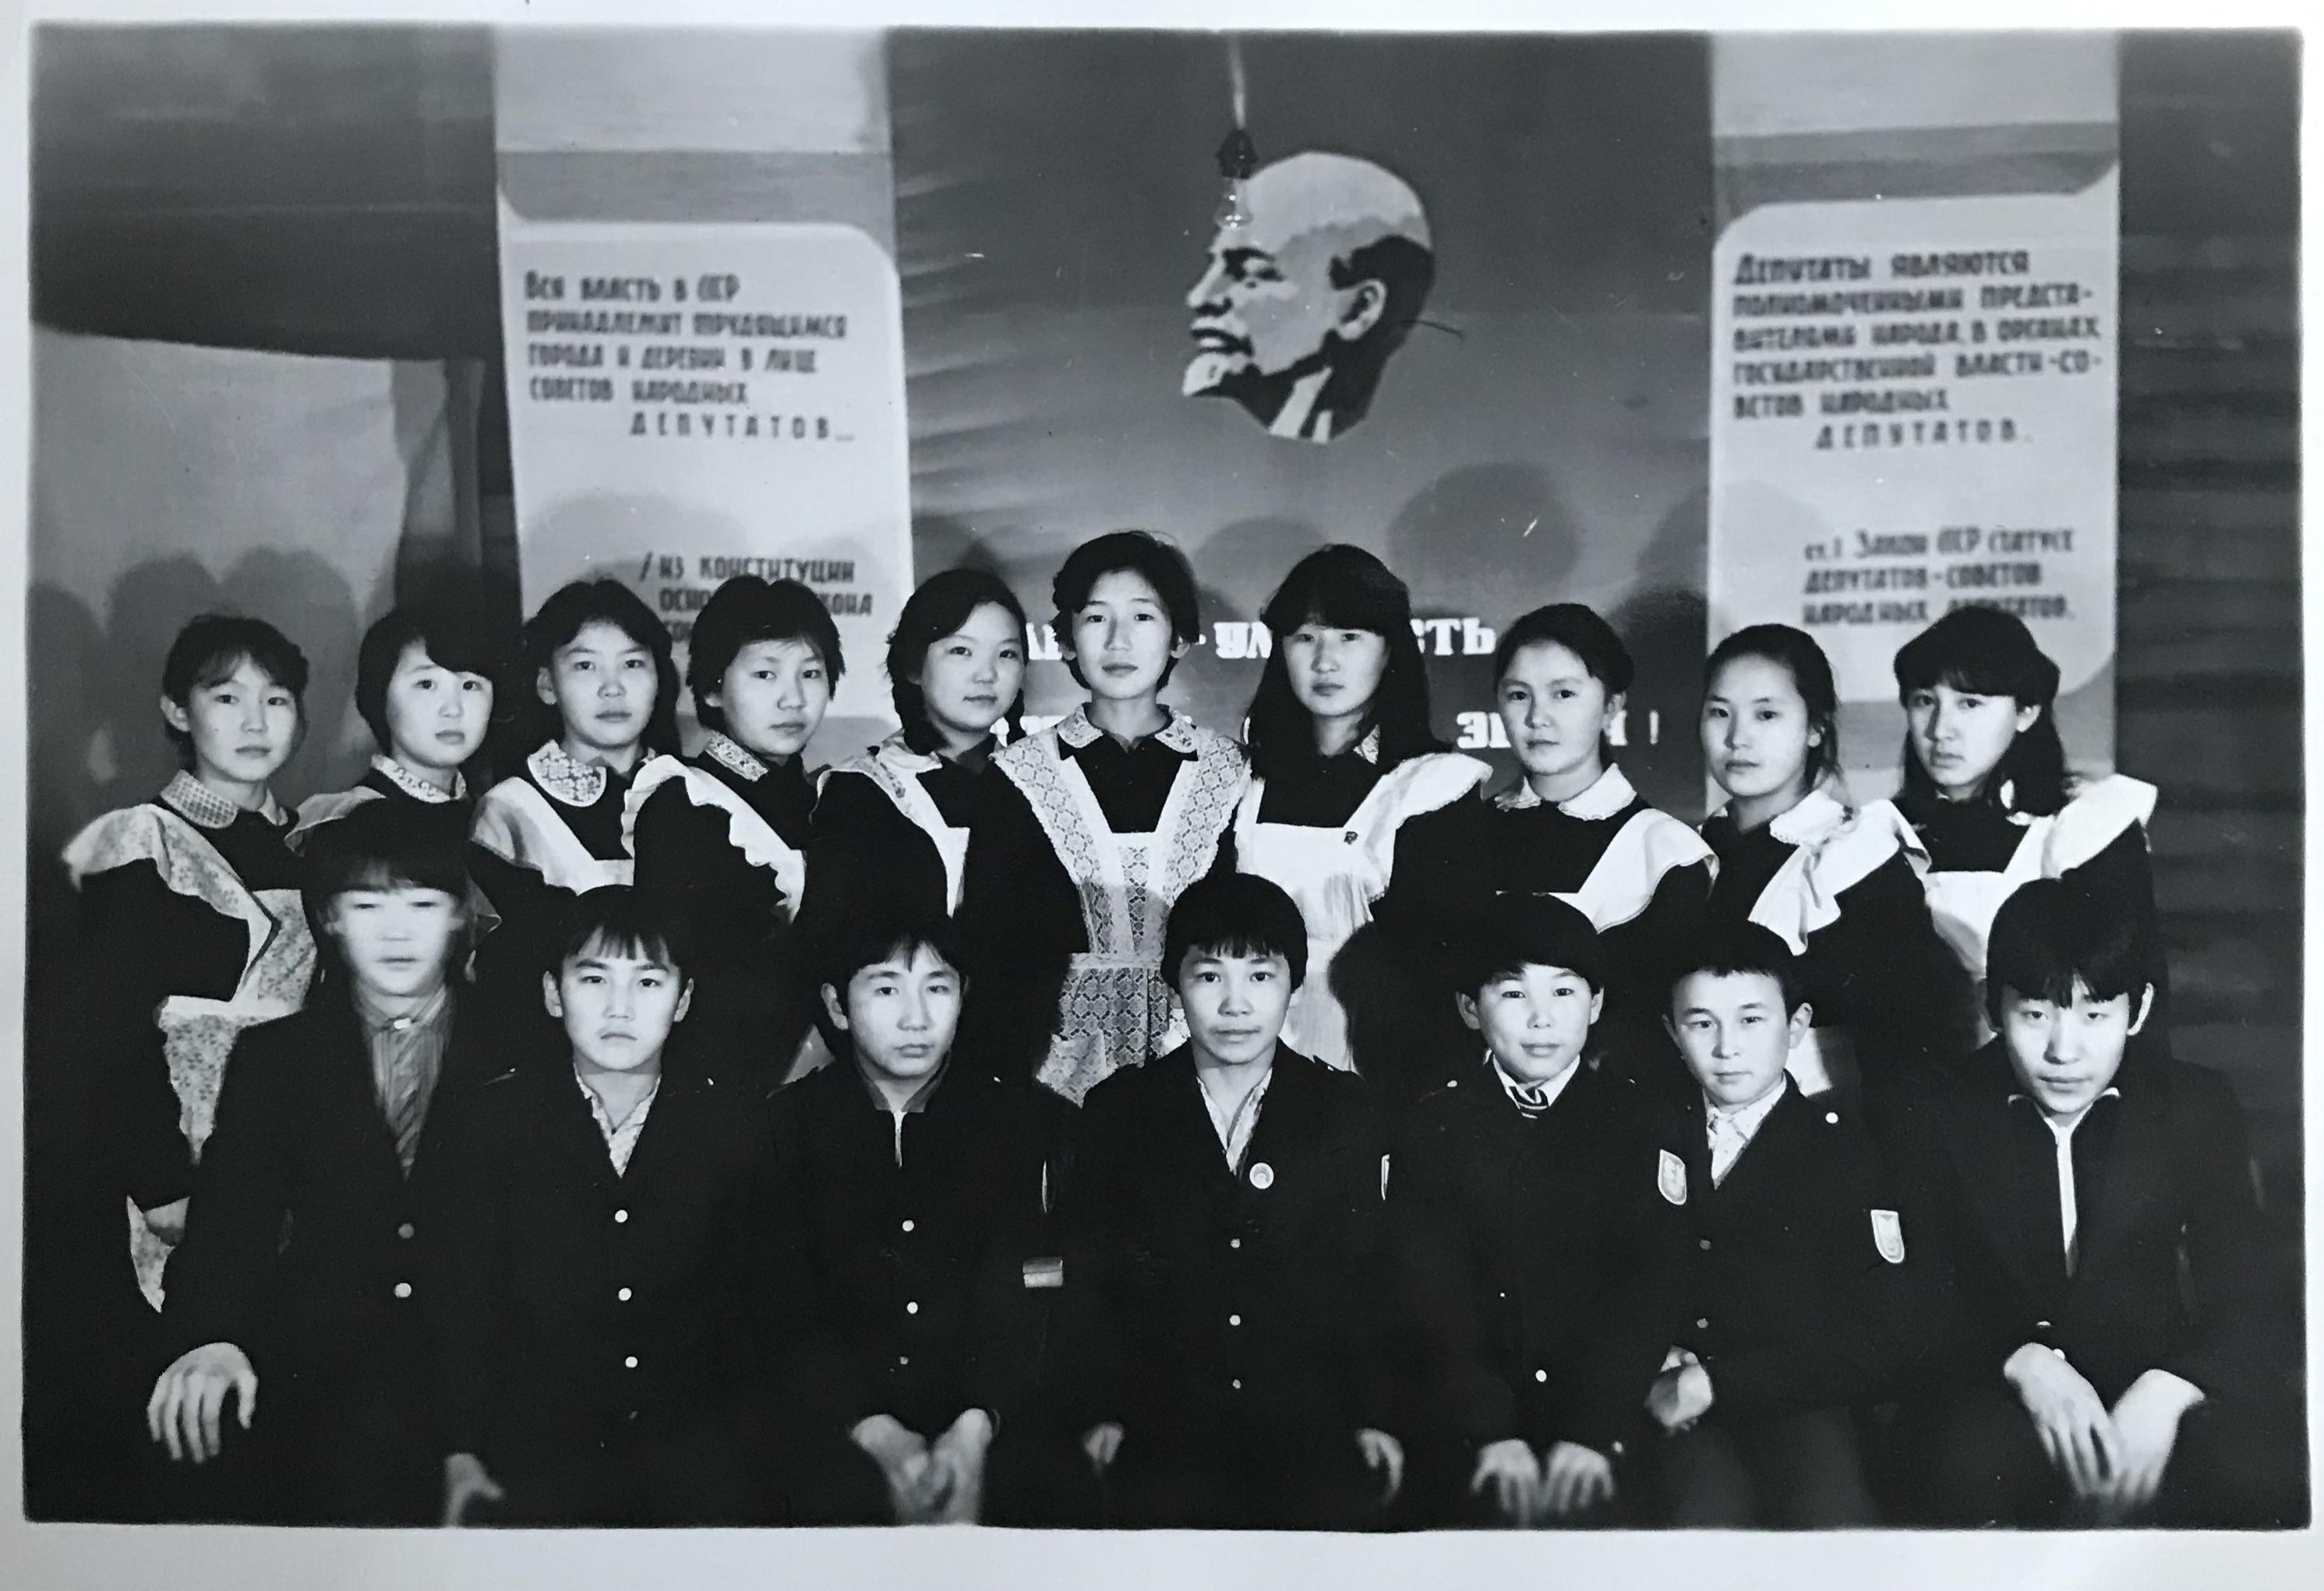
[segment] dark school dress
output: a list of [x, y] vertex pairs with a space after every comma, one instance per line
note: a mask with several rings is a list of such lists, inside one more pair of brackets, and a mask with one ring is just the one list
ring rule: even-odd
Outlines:
[[820, 854], [829, 856], [837, 908], [915, 920], [951, 915], [959, 907], [971, 829], [986, 788], [997, 777], [991, 760], [997, 747], [990, 737], [965, 754], [949, 757], [915, 751], [899, 732], [878, 745], [825, 772], [815, 807], [815, 833]]

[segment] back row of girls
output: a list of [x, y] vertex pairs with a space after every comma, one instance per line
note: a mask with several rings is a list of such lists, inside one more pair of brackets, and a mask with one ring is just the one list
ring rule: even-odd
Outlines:
[[[481, 935], [471, 974], [518, 1045], [540, 1028], [540, 984], [563, 905], [595, 885], [625, 882], [685, 907], [705, 948], [696, 1041], [742, 1040], [770, 1088], [817, 1062], [810, 989], [790, 942], [871, 899], [954, 911], [980, 993], [972, 1035], [991, 1066], [1077, 1100], [1111, 1072], [1171, 1048], [1184, 1022], [1158, 971], [1169, 905], [1197, 877], [1241, 869], [1282, 884], [1308, 924], [1311, 973], [1291, 1013], [1287, 1043], [1408, 1097], [1441, 1080], [1447, 950], [1462, 923], [1499, 893], [1552, 893], [1582, 909], [1608, 945], [1607, 1053], [1642, 1079], [1681, 1076], [1650, 1013], [1685, 943], [1708, 922], [1748, 920], [1774, 930], [1800, 958], [1818, 1032], [1797, 1063], [1803, 1089], [1864, 1085], [1970, 1048], [1982, 1018], [1974, 988], [1994, 912], [2028, 878], [2072, 874], [2152, 926], [2146, 836], [2154, 790], [2121, 776], [2083, 784], [2069, 774], [2052, 717], [2059, 672], [2017, 619], [1984, 607], [1953, 611], [1897, 653], [1896, 683], [1909, 722], [1896, 799], [1857, 800], [1840, 778], [1833, 675], [1816, 643], [1797, 629], [1759, 624], [1724, 638], [1710, 656], [1699, 726], [1708, 769], [1729, 800], [1697, 829], [1646, 805], [1609, 754], [1633, 670], [1621, 639], [1595, 612], [1571, 603], [1534, 609], [1502, 629], [1494, 695], [1523, 777], [1488, 798], [1489, 768], [1435, 737], [1406, 586], [1370, 553], [1334, 545], [1300, 561], [1263, 610], [1274, 639], [1240, 742], [1166, 707], [1159, 698], [1199, 631], [1195, 582], [1182, 555], [1159, 537], [1122, 531], [1076, 548], [1053, 581], [1057, 642], [1087, 700], [1046, 729], [1021, 730], [1027, 615], [1002, 580], [977, 569], [936, 574], [907, 603], [884, 659], [900, 729], [811, 778], [802, 761], [846, 664], [826, 608], [804, 586], [735, 578], [700, 611], [685, 680], [707, 739], [681, 761], [671, 637], [642, 601], [612, 579], [565, 587], [527, 623], [512, 674], [465, 627], [398, 610], [363, 639], [356, 703], [380, 749], [362, 783], [288, 812], [270, 787], [303, 733], [307, 659], [274, 627], [252, 618], [198, 618], [168, 654], [160, 708], [183, 768], [152, 800], [101, 817], [67, 847], [87, 924], [69, 1094], [103, 1122], [90, 1136], [95, 1229], [127, 1230], [132, 1263], [94, 1281], [155, 1300], [235, 1033], [299, 1007], [315, 961], [292, 857], [316, 827], [374, 800], [437, 809], [469, 834]], [[496, 716], [525, 728], [521, 762], [478, 796], [466, 776]]]

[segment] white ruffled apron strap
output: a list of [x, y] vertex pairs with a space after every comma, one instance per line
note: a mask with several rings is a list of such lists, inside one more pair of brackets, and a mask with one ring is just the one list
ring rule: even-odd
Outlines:
[[727, 842], [751, 865], [773, 874], [781, 897], [781, 911], [794, 918], [801, 908], [807, 879], [804, 855], [789, 845], [740, 794], [715, 776], [668, 755], [659, 755], [642, 767], [623, 800], [622, 836], [624, 847], [634, 855], [636, 821], [646, 800], [665, 784], [676, 782], [692, 806], [719, 809], [728, 818]]
[[[76, 887], [87, 876], [139, 861], [152, 862], [164, 885], [172, 893], [198, 901], [223, 916], [244, 922], [246, 931], [244, 977], [290, 925], [268, 909], [198, 828], [159, 803], [147, 803], [110, 813], [89, 825], [67, 846], [63, 856]], [[289, 891], [296, 932], [305, 935], [305, 920], [295, 891]]]
[[607, 884], [632, 884], [635, 867], [628, 857], [609, 861], [595, 856], [551, 807], [548, 798], [525, 780], [511, 778], [493, 787], [480, 801], [471, 831], [472, 840], [500, 858], [539, 874], [549, 884], [577, 893]]
[[1127, 917], [1128, 881], [1119, 846], [1091, 788], [1075, 763], [1059, 754], [1054, 731], [1046, 731], [1003, 750], [993, 763], [1020, 791], [1064, 868], [1074, 883], [1083, 905], [1085, 936], [1094, 955], [1126, 955], [1132, 949], [1134, 928]]
[[2055, 817], [2048, 831], [2042, 863], [2042, 875], [2056, 878], [2094, 858], [2134, 826], [2150, 826], [2159, 793], [2155, 785], [2124, 775], [2114, 775], [2084, 786]]
[[1601, 932], [1634, 920], [1650, 906], [1664, 878], [1674, 870], [1708, 862], [1716, 869], [1715, 854], [1696, 831], [1667, 814], [1649, 808], [1636, 814], [1619, 829], [1578, 891], [1558, 893], [1558, 897], [1582, 911]]
[[315, 829], [342, 818], [369, 802], [386, 799], [376, 790], [359, 785], [346, 791], [316, 795], [300, 803], [295, 823], [284, 837], [285, 843], [294, 853], [302, 851], [306, 839]]
[[878, 751], [853, 759], [846, 767], [865, 774], [908, 820], [927, 836], [935, 846], [946, 874], [946, 911], [956, 911], [961, 898], [969, 831], [965, 826], [947, 825], [939, 808], [917, 776], [893, 767]]

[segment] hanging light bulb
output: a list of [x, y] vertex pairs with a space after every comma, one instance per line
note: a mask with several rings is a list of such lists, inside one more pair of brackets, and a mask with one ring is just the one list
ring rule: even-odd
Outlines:
[[1252, 219], [1248, 204], [1247, 183], [1258, 166], [1256, 147], [1246, 129], [1240, 125], [1233, 127], [1217, 150], [1216, 161], [1222, 180], [1222, 197], [1213, 217], [1215, 226], [1222, 231], [1249, 227]]

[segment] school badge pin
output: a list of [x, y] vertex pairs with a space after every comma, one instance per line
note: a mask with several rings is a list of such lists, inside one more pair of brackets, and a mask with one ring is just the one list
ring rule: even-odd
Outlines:
[[1657, 1178], [1658, 1189], [1668, 1203], [1682, 1207], [1687, 1199], [1687, 1176], [1685, 1165], [1680, 1157], [1667, 1150], [1660, 1151]]
[[1268, 1162], [1258, 1162], [1251, 1167], [1250, 1173], [1250, 1183], [1255, 1189], [1263, 1191], [1271, 1188], [1275, 1180], [1275, 1172]]
[[1905, 1247], [1899, 1212], [1876, 1208], [1869, 1212], [1877, 1251], [1884, 1260], [1893, 1264], [1902, 1264], [1905, 1258]]

